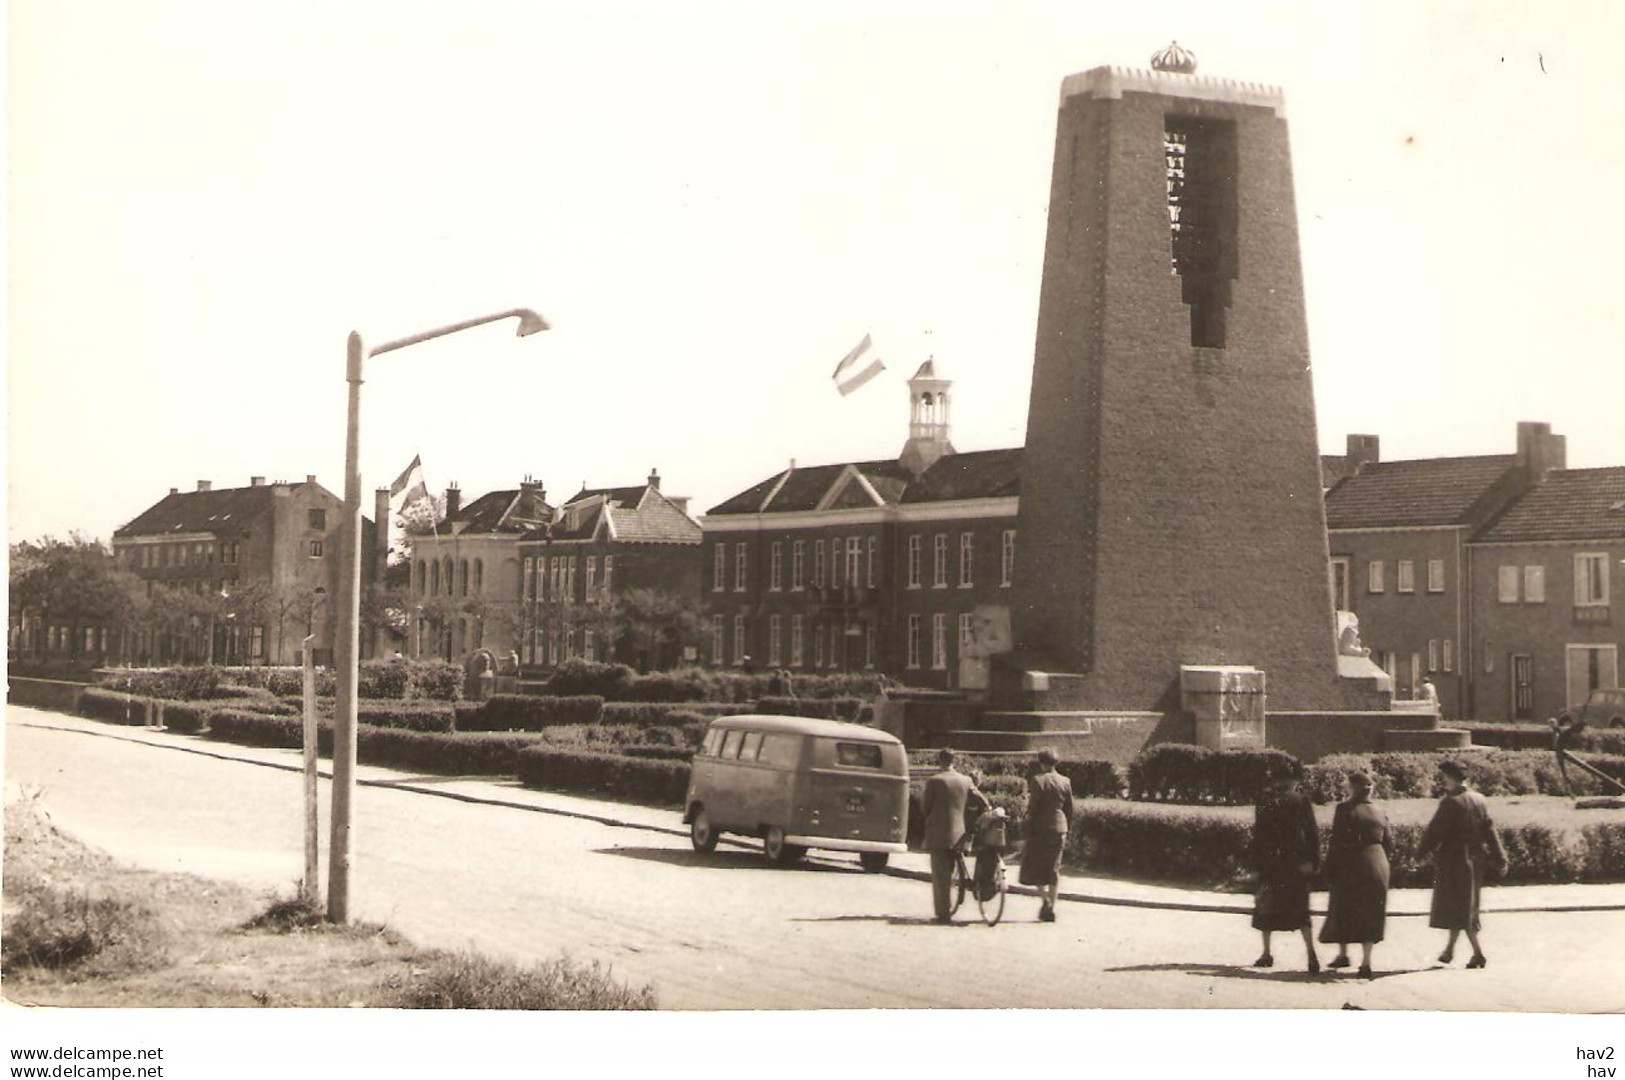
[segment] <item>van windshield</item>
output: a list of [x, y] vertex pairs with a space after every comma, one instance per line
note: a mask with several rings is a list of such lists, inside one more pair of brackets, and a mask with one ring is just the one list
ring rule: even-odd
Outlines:
[[874, 743], [854, 743], [836, 742], [836, 763], [840, 766], [880, 769], [882, 765], [881, 745]]

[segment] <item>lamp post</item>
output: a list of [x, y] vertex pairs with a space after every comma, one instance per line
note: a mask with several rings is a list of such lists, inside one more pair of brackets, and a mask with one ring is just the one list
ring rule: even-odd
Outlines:
[[349, 919], [351, 807], [355, 784], [359, 631], [361, 507], [360, 499], [359, 444], [360, 398], [364, 364], [369, 358], [471, 328], [510, 318], [519, 319], [518, 336], [524, 337], [550, 328], [546, 321], [531, 309], [512, 309], [444, 326], [368, 348], [357, 331], [349, 334], [347, 356], [348, 406], [344, 495], [344, 518], [341, 531], [337, 638], [335, 642], [336, 688], [328, 910], [329, 921], [343, 924]]

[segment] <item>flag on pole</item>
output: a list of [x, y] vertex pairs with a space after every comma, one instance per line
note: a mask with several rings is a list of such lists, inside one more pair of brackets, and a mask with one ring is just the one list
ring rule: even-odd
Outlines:
[[402, 504], [402, 509], [428, 497], [428, 491], [422, 468], [420, 455], [415, 455], [412, 461], [390, 487], [390, 497], [392, 501], [404, 492], [406, 496]]
[[861, 342], [845, 356], [835, 370], [833, 377], [836, 387], [842, 396], [850, 395], [885, 369], [880, 358], [874, 353], [870, 335], [866, 333]]

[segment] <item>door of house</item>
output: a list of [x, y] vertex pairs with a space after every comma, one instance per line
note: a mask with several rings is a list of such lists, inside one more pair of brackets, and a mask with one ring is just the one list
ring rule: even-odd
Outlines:
[[1510, 665], [1512, 720], [1534, 720], [1534, 677], [1532, 657], [1528, 655], [1515, 654], [1510, 657]]

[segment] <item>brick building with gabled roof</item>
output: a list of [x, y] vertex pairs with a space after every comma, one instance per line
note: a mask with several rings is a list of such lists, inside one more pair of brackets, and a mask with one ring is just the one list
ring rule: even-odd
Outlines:
[[1477, 717], [1486, 720], [1541, 720], [1584, 701], [1592, 690], [1620, 685], [1619, 654], [1625, 647], [1625, 620], [1613, 614], [1613, 601], [1625, 580], [1625, 467], [1580, 469], [1554, 468], [1507, 505], [1468, 542], [1476, 647], [1471, 658]]
[[[113, 533], [114, 557], [152, 587], [158, 584], [222, 597], [224, 608], [254, 585], [264, 594], [250, 612], [212, 620], [213, 626], [199, 625], [186, 640], [139, 631], [128, 641], [103, 645], [104, 663], [119, 659], [142, 663], [213, 660], [228, 663], [291, 663], [299, 660], [305, 635], [315, 634], [314, 655], [319, 662], [329, 662], [332, 652], [340, 569], [339, 542], [344, 503], [309, 475], [303, 483], [266, 483], [264, 477], [253, 477], [247, 487], [215, 489], [209, 481], [199, 481], [194, 492], [175, 489]], [[374, 581], [377, 569], [373, 522], [362, 518], [362, 582]]]
[[958, 453], [949, 439], [949, 381], [927, 360], [909, 382], [911, 411], [909, 437], [897, 458], [801, 467], [793, 464], [711, 508], [705, 516], [704, 598], [711, 627], [703, 653], [706, 663], [799, 670], [880, 670], [918, 687], [984, 687], [987, 661], [977, 642], [978, 617], [1007, 606], [1015, 558], [1015, 526], [1022, 450], [1018, 448]]
[[554, 514], [552, 521], [526, 531], [519, 544], [521, 599], [525, 617], [518, 650], [522, 666], [545, 670], [567, 659], [618, 660], [642, 669], [672, 667], [698, 646], [684, 641], [675, 626], [663, 628], [652, 642], [646, 634], [630, 633], [621, 601], [630, 590], [654, 590], [690, 604], [699, 591], [701, 527], [687, 512], [687, 499], [663, 494], [658, 472], [652, 470], [644, 486], [583, 488]]

